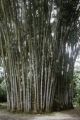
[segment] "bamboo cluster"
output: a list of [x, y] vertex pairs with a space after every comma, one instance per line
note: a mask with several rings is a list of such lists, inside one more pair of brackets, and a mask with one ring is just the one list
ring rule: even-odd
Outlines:
[[[71, 37], [69, 37], [69, 33], [74, 27], [73, 23], [72, 22], [71, 26], [67, 25], [66, 24], [62, 18], [60, 21], [60, 16], [62, 11], [59, 11], [57, 4], [55, 3], [51, 0], [39, 0], [41, 1], [33, 0], [15, 0], [17, 1], [11, 0], [0, 0], [0, 8], [2, 12], [1, 17], [2, 17], [0, 25], [0, 45], [1, 55], [4, 61], [5, 75], [7, 86], [7, 95], [8, 109], [15, 111], [15, 110], [27, 112], [49, 112], [53, 110], [54, 109], [59, 108], [72, 107], [72, 91], [71, 81], [73, 73], [74, 59], [73, 52], [76, 50], [72, 48], [76, 45], [74, 44], [71, 48], [72, 53], [70, 56], [69, 46], [68, 42]], [[52, 11], [56, 9], [57, 14], [53, 16], [55, 20], [53, 24], [51, 24], [52, 12]], [[54, 37], [52, 36], [52, 32], [54, 32]], [[61, 23], [62, 19], [64, 23], [64, 24]], [[73, 43], [70, 43], [70, 47], [71, 45]], [[71, 73], [71, 76], [67, 76], [70, 75]], [[62, 10], [61, 7], [60, 10]], [[57, 104], [58, 106], [55, 105]]]

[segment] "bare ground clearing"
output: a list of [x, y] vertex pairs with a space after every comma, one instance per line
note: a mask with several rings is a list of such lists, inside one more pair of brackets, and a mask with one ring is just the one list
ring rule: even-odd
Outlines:
[[80, 109], [76, 108], [76, 109], [65, 111], [60, 112], [56, 112], [49, 114], [43, 114], [45, 115], [41, 114], [26, 114], [20, 113], [22, 114], [18, 113], [13, 113], [9, 112], [5, 109], [0, 109], [0, 120], [80, 120]]

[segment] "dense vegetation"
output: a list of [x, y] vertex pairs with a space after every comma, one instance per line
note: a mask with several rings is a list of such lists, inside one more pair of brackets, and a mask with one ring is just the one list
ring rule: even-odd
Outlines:
[[[2, 67], [0, 67], [0, 101], [2, 104], [2, 102], [6, 102], [7, 101], [6, 88], [6, 81], [4, 79], [4, 71], [1, 69]], [[0, 60], [0, 66], [2, 65], [2, 62]]]
[[74, 92], [73, 90], [74, 97], [73, 101], [74, 105], [74, 107], [79, 107], [80, 105], [80, 72], [75, 72], [74, 77], [74, 81], [73, 79], [74, 86], [73, 84], [74, 90], [73, 88]]
[[12, 110], [12, 111], [16, 110], [20, 110], [28, 112], [34, 111], [35, 112], [48, 112], [52, 111], [56, 109], [66, 109], [71, 108], [73, 107], [72, 102], [73, 97], [72, 90], [73, 73], [74, 69], [74, 64], [80, 48], [80, 43], [79, 41], [80, 37], [79, 32], [80, 34], [79, 27], [80, 29], [79, 4], [79, 0], [38, 0], [4, 0], [0, 0], [0, 55], [4, 62], [5, 77], [7, 88], [7, 95], [8, 109]]
[[0, 85], [0, 102], [2, 103], [7, 101], [6, 88], [5, 81], [3, 81]]

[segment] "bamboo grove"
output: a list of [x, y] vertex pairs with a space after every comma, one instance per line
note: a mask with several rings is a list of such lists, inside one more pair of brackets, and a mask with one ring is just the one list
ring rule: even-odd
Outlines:
[[24, 0], [0, 0], [0, 56], [2, 59], [4, 63], [5, 75], [7, 90], [7, 97], [8, 109], [12, 111], [36, 112], [50, 112], [54, 110], [71, 108], [73, 107], [72, 102], [73, 94], [72, 89], [72, 84], [74, 65], [76, 58], [78, 54], [80, 45], [79, 40], [80, 39], [79, 34], [80, 21], [79, 20], [79, 0]]

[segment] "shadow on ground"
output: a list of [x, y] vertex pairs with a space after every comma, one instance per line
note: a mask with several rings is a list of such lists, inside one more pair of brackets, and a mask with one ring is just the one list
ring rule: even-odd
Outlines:
[[80, 109], [78, 108], [76, 108], [72, 110], [63, 111], [59, 112], [55, 112], [50, 114], [44, 114], [46, 115], [40, 114], [38, 114], [34, 115], [36, 114], [31, 114], [17, 113], [12, 113], [7, 111], [7, 109], [5, 109], [5, 106], [3, 110], [1, 107], [0, 112], [0, 120], [80, 120]]

